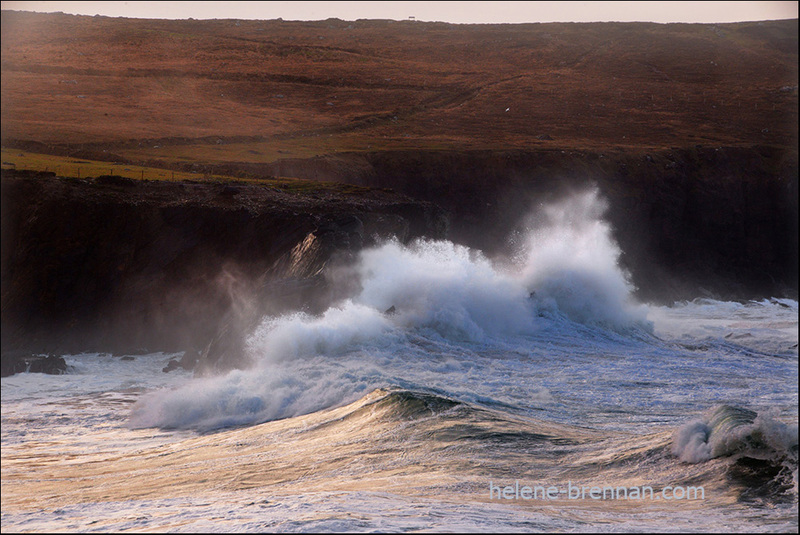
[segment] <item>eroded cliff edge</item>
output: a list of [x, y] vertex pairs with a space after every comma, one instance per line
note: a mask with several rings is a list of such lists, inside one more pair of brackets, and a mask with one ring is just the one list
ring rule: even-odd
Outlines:
[[[80, 180], [41, 173], [2, 171], [2, 340], [4, 356], [15, 351], [41, 352], [162, 350], [206, 352], [221, 329], [244, 328], [262, 314], [322, 306], [332, 291], [322, 277], [324, 268], [381, 239], [393, 236], [404, 242], [419, 236], [445, 237], [447, 226], [446, 214], [435, 205], [383, 190], [344, 187], [307, 193], [288, 193], [266, 185], [241, 182], [228, 184], [147, 182], [111, 177]], [[231, 358], [217, 347], [211, 359]]]

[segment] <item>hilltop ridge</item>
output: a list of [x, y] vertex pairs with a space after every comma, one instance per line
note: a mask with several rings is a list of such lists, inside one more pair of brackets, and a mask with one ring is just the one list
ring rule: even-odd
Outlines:
[[409, 149], [659, 148], [691, 144], [793, 146], [797, 141], [797, 20], [726, 24], [572, 23], [471, 25], [401, 21], [160, 20], [78, 16], [2, 11], [3, 140], [36, 141], [59, 146], [112, 144], [123, 157], [176, 160], [269, 162], [291, 155], [303, 157], [352, 150], [365, 151]]

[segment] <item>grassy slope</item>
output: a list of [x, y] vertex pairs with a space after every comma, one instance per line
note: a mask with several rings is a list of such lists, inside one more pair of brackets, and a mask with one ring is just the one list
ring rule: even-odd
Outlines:
[[72, 146], [89, 144], [130, 162], [272, 162], [282, 158], [304, 158], [344, 151], [568, 148], [596, 150], [658, 148], [699, 144], [796, 146], [797, 138], [797, 21], [712, 25], [599, 23], [593, 24], [457, 25], [438, 23], [375, 21], [167, 21], [2, 12], [2, 138]]

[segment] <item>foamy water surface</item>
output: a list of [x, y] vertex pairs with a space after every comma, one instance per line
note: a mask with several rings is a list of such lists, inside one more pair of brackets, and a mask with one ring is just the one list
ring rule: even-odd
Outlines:
[[[67, 357], [72, 372], [64, 376], [21, 374], [2, 380], [2, 526], [4, 530], [362, 531], [366, 530], [781, 531], [797, 529], [797, 301], [781, 299], [733, 303], [702, 299], [661, 308], [636, 302], [627, 274], [617, 267], [619, 253], [594, 191], [541, 211], [514, 258], [498, 260], [446, 241], [388, 242], [362, 253], [357, 263], [335, 274], [353, 289], [321, 315], [294, 314], [265, 318], [246, 342], [253, 367], [206, 378], [159, 371], [173, 355], [153, 354], [122, 361], [121, 355], [86, 354]], [[506, 499], [490, 493], [491, 486], [517, 483], [565, 488], [569, 485], [629, 487], [703, 487], [703, 500]]]

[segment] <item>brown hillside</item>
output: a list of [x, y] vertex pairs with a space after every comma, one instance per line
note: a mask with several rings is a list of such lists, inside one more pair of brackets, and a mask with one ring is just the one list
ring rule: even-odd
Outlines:
[[129, 159], [271, 162], [286, 155], [304, 157], [346, 150], [418, 149], [653, 148], [707, 144], [730, 146], [764, 144], [794, 147], [797, 141], [797, 20], [715, 25], [626, 23], [474, 25], [416, 22], [327, 20], [314, 22], [211, 20], [172, 21], [79, 16], [2, 11], [2, 140], [38, 141], [50, 144], [125, 143], [116, 151]]

